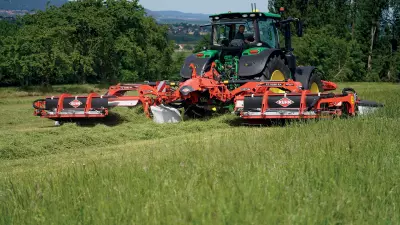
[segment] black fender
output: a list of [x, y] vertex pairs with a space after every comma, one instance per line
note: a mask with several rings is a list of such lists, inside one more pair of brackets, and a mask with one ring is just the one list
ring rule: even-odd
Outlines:
[[202, 72], [207, 72], [210, 68], [211, 67], [211, 63], [215, 61], [217, 57], [217, 54], [211, 57], [207, 58], [198, 58], [194, 53], [186, 58], [184, 64], [181, 69], [180, 72], [181, 77], [184, 78], [188, 79], [191, 78], [192, 74], [192, 69], [190, 68], [190, 64], [192, 63], [194, 64], [196, 68], [196, 72], [198, 75], [202, 75], [204, 73]]
[[311, 87], [307, 87], [309, 86], [309, 82], [311, 75], [316, 68], [317, 67], [311, 66], [303, 66], [301, 67], [297, 67], [295, 72], [294, 79], [294, 80], [302, 83], [304, 91], [305, 90], [307, 90]]
[[272, 48], [271, 49], [265, 50], [256, 55], [244, 55], [240, 58], [239, 65], [239, 71], [238, 73], [240, 77], [245, 77], [254, 76], [260, 74], [265, 68], [266, 64], [271, 56], [279, 55], [286, 60], [285, 56], [281, 50]]

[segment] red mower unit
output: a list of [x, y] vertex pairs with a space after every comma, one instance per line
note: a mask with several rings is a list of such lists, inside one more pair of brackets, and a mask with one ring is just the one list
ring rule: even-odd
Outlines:
[[[92, 93], [87, 96], [73, 96], [66, 94], [56, 97], [51, 97], [34, 101], [35, 115], [61, 122], [97, 118], [103, 118], [108, 116], [109, 110], [114, 107], [134, 107], [142, 104], [146, 116], [158, 123], [179, 122], [181, 118], [181, 112], [177, 109], [184, 108], [187, 115], [197, 117], [205, 116], [204, 112], [222, 110], [229, 111], [229, 105], [234, 104], [234, 112], [245, 120], [280, 119], [305, 119], [328, 118], [340, 116], [354, 116], [365, 113], [382, 105], [373, 102], [361, 101], [354, 90], [350, 88], [344, 89], [341, 94], [336, 94], [327, 92], [313, 93], [309, 90], [304, 90], [301, 83], [292, 80], [282, 81], [253, 81], [249, 80], [223, 81], [217, 81], [211, 78], [195, 77], [184, 82], [165, 82], [137, 84], [120, 84], [110, 87], [108, 92], [104, 95]], [[137, 91], [138, 96], [125, 96], [127, 91]], [[335, 84], [328, 82], [322, 81], [326, 88], [333, 88]], [[229, 90], [228, 85], [241, 85], [233, 90]]]
[[[211, 42], [202, 51], [187, 57], [180, 71], [181, 82], [158, 81], [138, 84], [120, 84], [110, 87], [107, 93], [103, 95], [92, 93], [87, 96], [75, 96], [63, 94], [58, 97], [51, 97], [34, 101], [35, 115], [58, 121], [89, 120], [93, 118], [105, 118], [113, 107], [134, 107], [142, 104], [146, 116], [158, 123], [177, 122], [181, 120], [180, 108], [187, 117], [203, 117], [214, 113], [233, 112], [246, 120], [285, 119], [301, 119], [324, 118], [346, 115], [353, 116], [367, 112], [383, 105], [372, 102], [361, 101], [354, 90], [350, 88], [344, 89], [340, 94], [329, 93], [337, 88], [337, 84], [321, 80], [321, 72], [312, 66], [297, 66], [291, 43], [291, 24], [294, 23], [299, 37], [302, 37], [302, 22], [298, 19], [292, 18], [282, 19], [280, 14], [265, 13], [252, 10], [251, 12], [231, 13], [224, 13], [210, 16], [211, 23], [206, 26], [211, 26]], [[283, 33], [285, 40], [285, 46], [280, 46], [279, 32]], [[126, 94], [131, 91], [136, 91], [135, 96]]]

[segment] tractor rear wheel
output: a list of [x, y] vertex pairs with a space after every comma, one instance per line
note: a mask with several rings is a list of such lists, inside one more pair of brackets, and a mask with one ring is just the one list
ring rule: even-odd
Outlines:
[[[291, 78], [291, 73], [289, 67], [285, 64], [285, 60], [278, 55], [275, 55], [269, 59], [263, 72], [260, 78], [261, 81], [283, 81], [287, 80]], [[270, 92], [271, 91], [275, 93], [284, 93], [284, 91], [278, 88], [270, 88]]]
[[291, 73], [289, 67], [285, 64], [285, 60], [278, 55], [275, 55], [269, 59], [263, 72], [260, 78], [263, 81], [271, 81], [269, 80], [283, 81], [291, 78], [290, 73]]

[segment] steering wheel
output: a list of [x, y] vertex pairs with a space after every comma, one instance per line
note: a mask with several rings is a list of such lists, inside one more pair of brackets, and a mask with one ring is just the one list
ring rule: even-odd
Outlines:
[[250, 42], [254, 42], [255, 40], [254, 36], [252, 35], [249, 36], [245, 39], [248, 40]]

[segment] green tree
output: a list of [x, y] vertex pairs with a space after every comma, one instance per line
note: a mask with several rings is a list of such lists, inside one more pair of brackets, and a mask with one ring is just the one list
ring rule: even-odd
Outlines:
[[202, 51], [205, 47], [208, 48], [211, 42], [211, 36], [209, 35], [204, 35], [206, 36], [202, 36], [202, 38], [195, 46], [193, 50], [194, 53]]
[[332, 79], [356, 81], [363, 80], [394, 80], [397, 73], [397, 66], [393, 59], [397, 57], [397, 54], [391, 50], [392, 43], [398, 43], [399, 36], [397, 31], [400, 26], [399, 20], [400, 16], [399, 12], [400, 1], [396, 0], [311, 0], [307, 1], [299, 0], [269, 0], [271, 11], [276, 11], [281, 6], [285, 7], [286, 11], [283, 17], [292, 16], [300, 18], [304, 21], [306, 26], [304, 39], [296, 40], [294, 45], [296, 54], [299, 55], [299, 62], [316, 66], [324, 70], [327, 77]]
[[47, 7], [46, 11], [39, 11], [32, 15], [27, 15], [20, 19], [17, 24], [20, 28], [10, 34], [0, 42], [0, 53], [2, 53], [0, 67], [1, 74], [0, 83], [17, 84], [21, 85], [40, 84], [46, 85], [57, 83], [110, 82], [164, 79], [170, 75], [173, 49], [173, 43], [167, 39], [167, 27], [158, 25], [153, 18], [145, 16], [144, 8], [138, 4], [138, 1], [116, 0], [82, 0], [67, 3], [58, 8], [53, 6]]
[[376, 40], [377, 42], [380, 26], [380, 20], [382, 16], [383, 10], [388, 7], [388, 0], [366, 0], [364, 1], [357, 1], [358, 6], [358, 10], [356, 26], [356, 37], [358, 42], [362, 45], [362, 49], [366, 56], [367, 66], [369, 72], [371, 72], [372, 68], [374, 48], [376, 45]]

